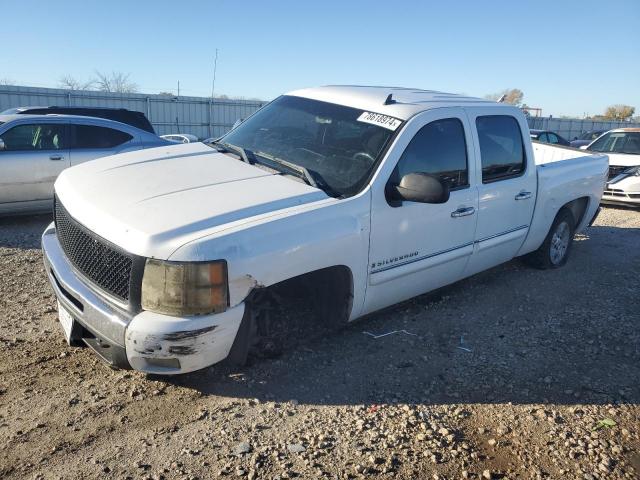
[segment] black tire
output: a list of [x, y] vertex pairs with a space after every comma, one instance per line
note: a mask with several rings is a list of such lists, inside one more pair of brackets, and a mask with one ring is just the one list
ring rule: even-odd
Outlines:
[[254, 290], [245, 301], [245, 312], [227, 360], [233, 365], [244, 365], [252, 358], [273, 358], [298, 345], [336, 330], [346, 325], [349, 317], [352, 301], [350, 283], [352, 278], [344, 274], [338, 275], [330, 270], [326, 269], [310, 276], [282, 282], [268, 288]]
[[539, 269], [549, 269], [558, 268], [566, 264], [568, 258], [572, 247], [575, 230], [575, 221], [571, 212], [567, 209], [563, 208], [558, 213], [542, 245], [535, 251], [525, 256], [524, 261], [528, 264]]
[[250, 345], [250, 340], [252, 335], [253, 323], [252, 314], [250, 309], [251, 305], [245, 305], [245, 311], [231, 349], [226, 361], [228, 363], [235, 366], [244, 366], [247, 362]]

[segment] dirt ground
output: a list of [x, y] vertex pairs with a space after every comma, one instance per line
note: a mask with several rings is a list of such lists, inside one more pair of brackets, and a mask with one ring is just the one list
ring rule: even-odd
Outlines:
[[[172, 479], [245, 478], [249, 479], [346, 478], [460, 479], [465, 478], [555, 479], [640, 479], [640, 211], [607, 207], [592, 228], [577, 237], [571, 259], [564, 268], [552, 271], [532, 270], [516, 260], [443, 289], [390, 308], [320, 340], [306, 343], [278, 358], [258, 361], [242, 369], [223, 365], [171, 379], [106, 368], [89, 349], [69, 348], [64, 341], [53, 297], [44, 274], [38, 237], [50, 219], [46, 217], [0, 219], [0, 478], [129, 478]], [[363, 331], [378, 334], [396, 330], [408, 331], [375, 339]]]

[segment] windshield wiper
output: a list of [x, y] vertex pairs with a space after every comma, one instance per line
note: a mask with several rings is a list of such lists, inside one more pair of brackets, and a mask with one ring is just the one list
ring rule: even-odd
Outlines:
[[242, 160], [246, 163], [251, 164], [255, 163], [255, 157], [252, 151], [235, 145], [223, 142], [218, 140], [208, 143], [211, 145], [218, 145], [225, 150], [236, 154], [240, 156]]
[[277, 164], [283, 166], [296, 176], [304, 180], [308, 184], [313, 187], [323, 190], [318, 184], [311, 173], [307, 168], [287, 161], [282, 159], [260, 151], [255, 154]]
[[[257, 155], [266, 159], [273, 163], [284, 167], [290, 173], [302, 179], [308, 184], [313, 187], [323, 190], [318, 184], [314, 177], [306, 167], [300, 166], [263, 152], [257, 152]], [[239, 146], [223, 142], [217, 140], [209, 143], [209, 145], [219, 146], [224, 150], [237, 154], [245, 162], [251, 165], [255, 163], [265, 164], [258, 161], [253, 151]]]

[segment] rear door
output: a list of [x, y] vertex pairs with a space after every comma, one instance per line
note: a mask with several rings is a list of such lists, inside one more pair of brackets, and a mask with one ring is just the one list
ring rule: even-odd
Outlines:
[[525, 239], [533, 214], [535, 204], [537, 187], [537, 174], [531, 148], [527, 148], [530, 143], [525, 142], [528, 127], [522, 115], [514, 109], [500, 109], [504, 114], [496, 115], [496, 107], [478, 108], [468, 108], [469, 120], [473, 126], [474, 146], [476, 153], [476, 165], [478, 173], [477, 184], [479, 206], [477, 227], [475, 237], [474, 253], [467, 266], [466, 274], [471, 275], [513, 258]]
[[37, 204], [45, 204], [53, 198], [53, 185], [57, 176], [70, 165], [68, 145], [69, 132], [67, 123], [59, 118], [45, 121], [21, 121], [15, 125], [6, 126], [0, 137], [4, 141], [5, 149], [0, 151], [0, 206], [4, 210], [13, 210], [28, 209]]
[[71, 165], [76, 165], [91, 160], [137, 148], [138, 141], [133, 134], [121, 129], [113, 128], [95, 124], [74, 123], [70, 125], [71, 131], [71, 143], [70, 147], [71, 161]]

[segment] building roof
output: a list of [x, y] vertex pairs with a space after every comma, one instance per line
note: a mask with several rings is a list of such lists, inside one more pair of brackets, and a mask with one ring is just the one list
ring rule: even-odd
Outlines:
[[[411, 88], [372, 86], [323, 86], [298, 90], [290, 92], [286, 95], [296, 96], [344, 105], [359, 109], [383, 114], [405, 120], [425, 110], [443, 107], [466, 106], [481, 106], [510, 107], [510, 105], [500, 104], [493, 101], [457, 94]], [[385, 102], [391, 94], [391, 103]]]

